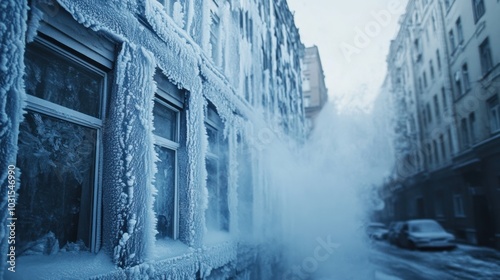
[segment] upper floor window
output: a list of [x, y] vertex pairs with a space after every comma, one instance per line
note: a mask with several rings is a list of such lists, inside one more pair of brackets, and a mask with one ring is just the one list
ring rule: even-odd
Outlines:
[[434, 94], [433, 99], [435, 110], [435, 116], [438, 121], [439, 119], [440, 114], [439, 105], [438, 96]]
[[455, 37], [453, 30], [450, 30], [448, 34], [449, 35], [450, 49], [451, 53], [454, 53], [456, 48]]
[[456, 98], [459, 98], [464, 92], [462, 86], [462, 82], [461, 71], [457, 71], [455, 74], [455, 84], [456, 94]]
[[229, 217], [228, 194], [227, 158], [228, 148], [227, 142], [223, 136], [223, 124], [213, 105], [209, 104], [207, 107], [205, 124], [208, 138], [208, 148], [206, 158], [207, 181], [208, 197], [208, 207], [205, 213], [206, 219], [206, 225], [209, 230], [216, 231], [229, 231]]
[[469, 75], [468, 67], [467, 63], [464, 63], [462, 66], [462, 73], [463, 87], [465, 92], [468, 92], [466, 91], [470, 90], [471, 86]]
[[499, 100], [497, 96], [492, 97], [494, 98], [489, 99], [487, 103], [488, 105], [489, 113], [490, 125], [490, 129], [492, 133], [496, 132], [500, 130], [500, 109]]
[[438, 70], [439, 71], [441, 71], [441, 59], [439, 49], [437, 49], [436, 52], [436, 59]]
[[493, 68], [493, 63], [491, 50], [489, 40], [489, 38], [486, 38], [481, 44], [479, 47], [481, 65], [482, 69], [482, 74], [485, 75]]
[[458, 44], [461, 45], [462, 45], [464, 41], [463, 26], [462, 28], [461, 18], [459, 17], [456, 22], [456, 26], [457, 34]]
[[447, 111], [448, 107], [446, 94], [445, 89], [443, 86], [441, 89], [442, 102], [443, 106], [443, 110], [446, 111]]
[[485, 9], [484, 0], [472, 0], [475, 23], [476, 22], [485, 14]]
[[[41, 38], [37, 38], [34, 43], [27, 45], [25, 56], [25, 80], [27, 96], [27, 112], [19, 130], [17, 165], [22, 170], [21, 177], [22, 186], [19, 190], [18, 209], [18, 228], [16, 240], [22, 254], [49, 254], [56, 253], [60, 250], [82, 250], [97, 251], [99, 201], [101, 140], [107, 84], [107, 69], [101, 64], [71, 50], [55, 46]], [[50, 248], [41, 245], [41, 239], [51, 241]]]
[[435, 78], [435, 74], [433, 62], [431, 59], [429, 62], [430, 71], [431, 79], [434, 80]]

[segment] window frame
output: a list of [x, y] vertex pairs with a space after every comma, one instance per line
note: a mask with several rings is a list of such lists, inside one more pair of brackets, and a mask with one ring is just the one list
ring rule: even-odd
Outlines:
[[463, 92], [466, 93], [470, 90], [471, 90], [471, 84], [468, 67], [468, 65], [466, 62], [462, 65], [461, 69], [463, 86]]
[[486, 37], [481, 43], [479, 46], [479, 50], [480, 60], [482, 75], [485, 76], [494, 68], [493, 58], [492, 54], [491, 47], [489, 40], [489, 37]]
[[93, 167], [93, 177], [90, 198], [90, 221], [87, 221], [89, 229], [89, 252], [96, 253], [99, 251], [101, 244], [100, 236], [102, 231], [101, 225], [102, 213], [102, 194], [103, 138], [104, 122], [109, 94], [109, 76], [111, 71], [108, 60], [102, 59], [95, 55], [90, 56], [88, 53], [94, 54], [94, 51], [76, 41], [71, 41], [71, 46], [66, 43], [67, 37], [57, 38], [49, 41], [44, 33], [40, 33], [30, 44], [38, 45], [43, 48], [68, 61], [75, 63], [84, 68], [99, 75], [102, 79], [100, 90], [100, 105], [98, 109], [99, 117], [95, 117], [27, 93], [26, 94], [26, 105], [25, 110], [41, 114], [63, 121], [87, 128], [96, 130], [96, 138], [95, 149], [93, 153], [94, 160]]
[[484, 0], [472, 0], [473, 11], [474, 17], [474, 22], [476, 23], [483, 17], [486, 12], [486, 8], [484, 2]]
[[450, 52], [452, 55], [454, 54], [456, 49], [457, 49], [455, 38], [454, 32], [452, 28], [448, 33], [448, 37], [450, 45]]
[[464, 41], [463, 27], [461, 19], [461, 17], [458, 17], [455, 23], [457, 32], [457, 44], [458, 46], [463, 45]]
[[[174, 206], [173, 213], [174, 216], [172, 237], [166, 236], [162, 238], [156, 238], [156, 240], [163, 240], [167, 238], [173, 240], [179, 240], [180, 224], [180, 216], [179, 212], [180, 208], [179, 203], [179, 150], [181, 146], [180, 139], [180, 121], [182, 108], [177, 107], [171, 104], [176, 103], [170, 95], [164, 90], [158, 87], [154, 99], [155, 105], [157, 104], [175, 112], [176, 116], [175, 125], [176, 125], [175, 134], [175, 138], [176, 142], [158, 135], [153, 130], [153, 135], [154, 145], [159, 147], [168, 149], [174, 151], [175, 156], [174, 159], [175, 163], [174, 172]], [[157, 198], [155, 196], [155, 204]], [[157, 215], [156, 211], [154, 215]]]

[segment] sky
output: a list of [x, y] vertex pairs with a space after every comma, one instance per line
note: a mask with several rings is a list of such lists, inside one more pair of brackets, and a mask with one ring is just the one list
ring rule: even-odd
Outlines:
[[358, 110], [369, 111], [376, 97], [385, 77], [386, 71], [386, 57], [389, 50], [390, 42], [395, 36], [399, 27], [398, 22], [400, 17], [404, 12], [408, 0], [286, 0], [295, 16], [295, 22], [299, 30], [302, 41], [306, 47], [314, 45], [318, 46], [321, 58], [330, 100], [335, 100], [341, 112], [345, 110]]

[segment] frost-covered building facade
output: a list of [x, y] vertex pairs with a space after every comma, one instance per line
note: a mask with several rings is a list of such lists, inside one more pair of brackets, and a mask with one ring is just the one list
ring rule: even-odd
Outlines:
[[500, 121], [499, 108], [500, 35], [498, 31], [500, 8], [500, 2], [479, 0], [463, 1], [423, 0], [409, 2], [406, 13], [401, 20], [401, 29], [392, 43], [387, 61], [396, 117], [395, 123], [397, 139], [395, 145], [397, 157], [394, 180], [386, 185], [384, 192], [388, 220], [399, 220], [413, 218], [431, 218], [436, 219], [463, 241], [500, 248]]
[[21, 1], [3, 1], [0, 13], [2, 44], [0, 98], [1, 208], [2, 223], [8, 223], [15, 217], [15, 230], [4, 227], [0, 230], [3, 278], [35, 278], [158, 279], [263, 279], [271, 277], [277, 252], [264, 244], [274, 234], [267, 229], [276, 227], [279, 208], [274, 206], [275, 193], [267, 177], [262, 147], [279, 136], [301, 143], [304, 133], [304, 111], [302, 106], [300, 59], [303, 47], [286, 1], [162, 0], [99, 1], [95, 0]]

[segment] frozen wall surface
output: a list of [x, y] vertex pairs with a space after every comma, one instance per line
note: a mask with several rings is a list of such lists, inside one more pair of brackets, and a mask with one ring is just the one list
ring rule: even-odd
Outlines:
[[[0, 204], [2, 222], [7, 225], [12, 217], [18, 220], [15, 228], [1, 227], [0, 233], [3, 275], [5, 279], [48, 279], [60, 278], [97, 279], [272, 279], [279, 267], [279, 241], [285, 225], [280, 225], [283, 207], [282, 187], [275, 187], [265, 163], [265, 147], [278, 140], [292, 150], [304, 141], [304, 122], [299, 61], [303, 48], [291, 13], [285, 0], [234, 1], [216, 0], [138, 0], [116, 1], [85, 0], [7, 1], [1, 5], [0, 112], [1, 195]], [[9, 243], [9, 235], [16, 235], [15, 244]]]

